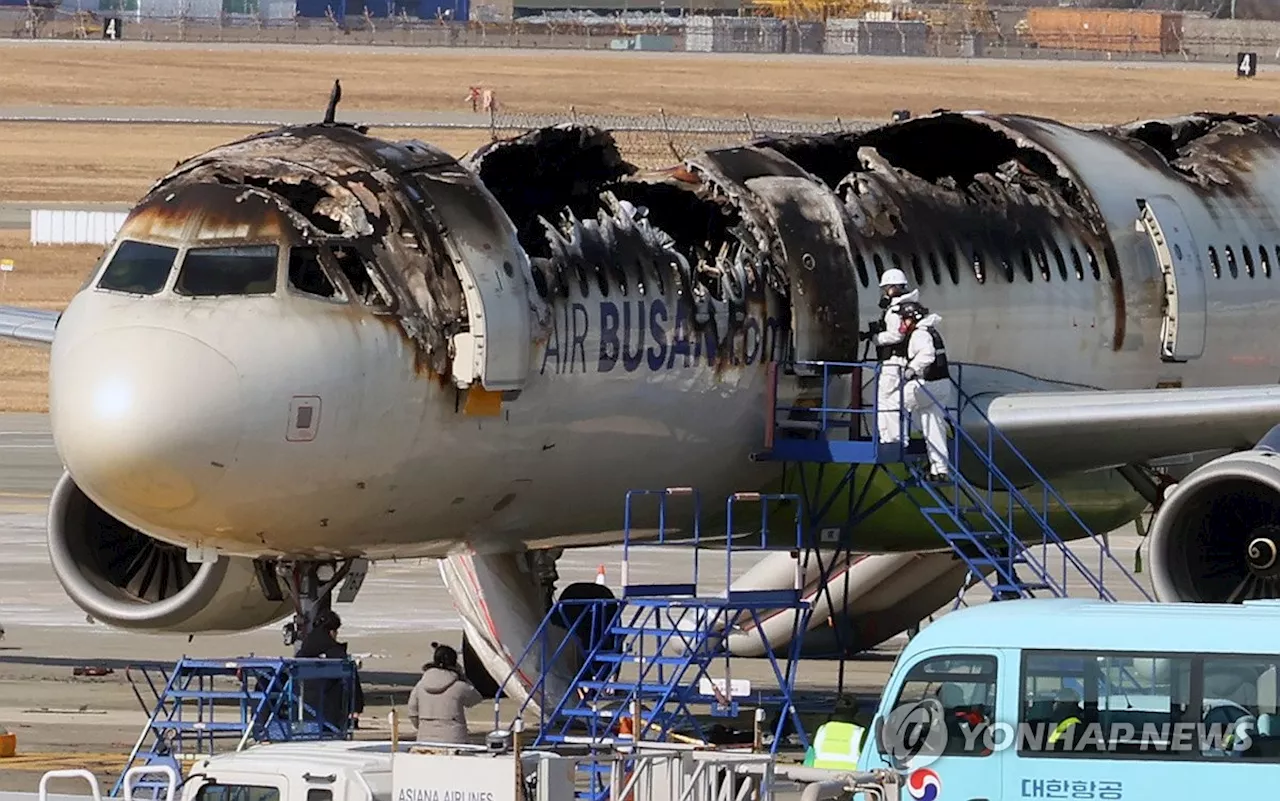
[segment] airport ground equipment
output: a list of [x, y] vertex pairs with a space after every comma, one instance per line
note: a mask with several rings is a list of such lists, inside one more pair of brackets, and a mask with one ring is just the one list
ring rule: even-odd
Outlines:
[[[1068, 575], [1074, 570], [1097, 598], [1113, 602], [1117, 598], [1104, 580], [1108, 571], [1115, 580], [1132, 586], [1146, 601], [1153, 598], [1113, 555], [1106, 541], [1090, 529], [963, 389], [964, 364], [952, 365], [952, 403], [942, 403], [949, 429], [948, 480], [929, 481], [924, 443], [917, 440], [907, 445], [882, 442], [875, 422], [879, 411], [874, 391], [871, 406], [831, 407], [834, 382], [850, 381], [849, 395], [857, 401], [864, 397], [863, 378], [879, 379], [879, 362], [811, 362], [769, 366], [774, 387], [782, 370], [820, 379], [822, 391], [819, 407], [774, 406], [769, 417], [764, 450], [753, 458], [789, 463], [803, 496], [809, 530], [817, 532], [822, 547], [849, 547], [848, 530], [900, 494], [906, 496], [969, 569], [971, 578], [985, 585], [994, 600], [1035, 597], [1037, 593], [1066, 597]], [[848, 510], [843, 528], [824, 528], [824, 520], [835, 498], [845, 496], [860, 506], [866, 496], [853, 490], [859, 485], [869, 488], [877, 472], [890, 477], [895, 489], [862, 507]], [[1096, 571], [1071, 551], [1070, 542], [1090, 539], [1100, 548]], [[1002, 461], [1030, 478], [1026, 486], [1017, 486], [999, 466]], [[842, 473], [833, 491], [822, 474], [826, 468]], [[908, 431], [913, 418], [900, 401], [900, 424]], [[922, 387], [925, 396], [937, 402], [932, 393]]]
[[[158, 773], [166, 777], [165, 801], [193, 801], [202, 794], [236, 799], [268, 795], [281, 801], [311, 801], [320, 796], [333, 801], [363, 801], [393, 799], [487, 799], [491, 801], [564, 801], [573, 795], [576, 775], [589, 763], [602, 763], [616, 779], [604, 796], [612, 801], [775, 801], [780, 792], [794, 796], [806, 784], [803, 801], [834, 797], [834, 791], [858, 792], [868, 801], [898, 801], [903, 775], [887, 768], [864, 772], [836, 772], [779, 764], [769, 755], [653, 743], [627, 744], [602, 755], [524, 749], [509, 738], [494, 748], [470, 745], [364, 741], [297, 742], [265, 744], [200, 759], [192, 767], [193, 781], [181, 782], [171, 768], [134, 768], [124, 788], [127, 801], [140, 773]], [[41, 778], [39, 793], [0, 793], [0, 801], [103, 801], [94, 773], [80, 769], [51, 771]], [[50, 779], [83, 778], [92, 795], [52, 796], [47, 792]]]
[[[812, 609], [802, 597], [798, 556], [803, 537], [798, 497], [739, 492], [726, 500], [725, 515], [729, 532], [745, 506], [759, 506], [759, 541], [716, 537], [713, 542], [724, 569], [724, 587], [731, 587], [734, 555], [757, 549], [760, 542], [787, 540], [798, 560], [792, 588], [773, 590], [730, 590], [719, 594], [705, 593], [702, 546], [713, 544], [702, 541], [700, 494], [689, 488], [629, 491], [625, 498], [621, 597], [557, 599], [503, 683], [525, 680], [531, 684], [529, 698], [513, 716], [538, 730], [532, 747], [577, 743], [596, 750], [621, 742], [672, 737], [704, 742], [706, 737], [696, 708], [713, 717], [738, 717], [745, 689], [733, 680], [727, 636], [739, 624], [749, 620], [764, 639], [761, 617], [767, 614], [790, 615], [794, 632], [784, 661], [775, 656], [766, 639], [763, 643], [775, 682], [768, 694], [753, 693], [752, 703], [777, 710], [769, 751], [775, 751], [789, 727], [804, 737], [793, 694], [800, 649]], [[693, 548], [692, 576], [685, 583], [631, 584], [630, 558], [636, 549], [666, 545]], [[638, 541], [632, 526], [634, 505], [646, 500], [658, 503], [657, 534]], [[790, 501], [794, 515], [785, 534], [773, 536], [768, 525], [770, 504]], [[680, 496], [692, 499], [692, 524], [672, 531], [668, 502]], [[562, 662], [581, 665], [567, 686], [558, 686], [551, 667]], [[608, 788], [608, 770], [596, 767], [589, 798], [601, 799]], [[501, 724], [495, 699], [495, 728]]]
[[[297, 659], [246, 657], [226, 659], [195, 659], [184, 657], [169, 672], [157, 667], [130, 668], [129, 677], [137, 698], [151, 715], [110, 795], [119, 796], [131, 769], [168, 767], [183, 776], [183, 762], [225, 750], [241, 750], [251, 743], [345, 739], [352, 735], [351, 721], [357, 678], [355, 662], [348, 659]], [[135, 796], [157, 798], [163, 784], [153, 781], [140, 781]], [[140, 684], [155, 700], [145, 700]]]

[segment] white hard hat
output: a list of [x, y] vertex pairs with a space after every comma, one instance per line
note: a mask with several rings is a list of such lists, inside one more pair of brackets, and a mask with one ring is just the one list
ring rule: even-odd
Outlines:
[[908, 285], [906, 274], [901, 270], [896, 268], [892, 268], [885, 271], [880, 278], [879, 286], [883, 287], [891, 285]]

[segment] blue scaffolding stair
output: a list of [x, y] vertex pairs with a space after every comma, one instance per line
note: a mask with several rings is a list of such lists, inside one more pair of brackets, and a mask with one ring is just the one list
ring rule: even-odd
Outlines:
[[[168, 672], [158, 667], [131, 667], [128, 674], [136, 696], [150, 717], [110, 795], [120, 797], [126, 772], [135, 765], [170, 766], [180, 778], [184, 775], [183, 763], [224, 750], [240, 750], [252, 742], [350, 739], [357, 675], [353, 660], [264, 658], [196, 659], [184, 657]], [[166, 785], [162, 780], [154, 779], [136, 782], [135, 798], [158, 798]], [[137, 671], [154, 701], [153, 707], [145, 700], [133, 672]]]
[[[751, 704], [778, 708], [770, 750], [775, 752], [789, 724], [804, 738], [804, 731], [792, 700], [801, 640], [812, 611], [798, 584], [786, 590], [726, 591], [716, 595], [699, 595], [700, 546], [707, 547], [700, 529], [700, 500], [697, 492], [686, 487], [661, 490], [632, 490], [626, 497], [620, 598], [557, 599], [499, 689], [499, 699], [515, 681], [523, 683], [530, 695], [513, 717], [523, 722], [532, 705], [536, 707], [534, 747], [561, 744], [584, 745], [593, 750], [631, 741], [661, 739], [706, 741], [706, 733], [695, 709], [704, 707], [709, 717], [737, 717], [743, 703], [731, 677], [727, 637], [740, 622], [751, 620], [757, 633], [764, 613], [792, 614], [794, 630], [785, 666], [765, 647], [777, 687], [776, 694], [751, 693]], [[630, 559], [633, 548], [663, 545], [693, 547], [692, 581], [680, 583], [630, 584]], [[725, 565], [725, 588], [731, 585], [733, 553], [754, 546], [733, 541], [735, 508], [745, 502], [760, 503], [759, 548], [768, 543], [768, 507], [771, 502], [799, 502], [798, 496], [739, 493], [728, 498], [725, 511], [728, 536], [713, 543]], [[657, 535], [641, 540], [633, 530], [633, 501], [645, 496], [658, 500]], [[678, 537], [668, 532], [668, 500], [683, 495], [693, 500], [692, 526]], [[581, 766], [590, 779], [590, 789], [577, 793], [580, 798], [601, 799], [609, 792], [608, 762]], [[579, 665], [567, 684], [552, 679], [557, 664]], [[794, 542], [800, 545], [802, 517], [796, 511]], [[717, 662], [724, 662], [723, 677], [712, 677]]]
[[[1072, 568], [1101, 600], [1115, 601], [1116, 596], [1103, 580], [1108, 566], [1144, 598], [1153, 600], [1145, 588], [1113, 555], [1107, 543], [1086, 525], [1051, 485], [971, 401], [961, 387], [963, 366], [954, 365], [951, 389], [955, 404], [922, 388], [923, 393], [941, 408], [950, 431], [946, 460], [949, 475], [945, 481], [930, 481], [924, 442], [881, 442], [877, 425], [878, 405], [833, 407], [831, 397], [834, 383], [840, 376], [851, 376], [850, 392], [856, 404], [862, 397], [861, 377], [868, 374], [878, 380], [881, 364], [873, 362], [796, 362], [783, 367], [798, 374], [821, 377], [821, 399], [818, 407], [783, 406], [776, 403], [779, 366], [771, 365], [771, 406], [765, 451], [754, 456], [757, 460], [855, 465], [903, 465], [903, 471], [886, 471], [903, 495], [910, 498], [930, 525], [990, 592], [993, 600], [1035, 597], [1037, 592], [1065, 598], [1068, 572]], [[1031, 500], [997, 465], [997, 450], [1040, 487]], [[1093, 570], [1072, 551], [1069, 543], [1088, 539], [1099, 547], [1098, 570]], [[982, 443], [959, 425], [960, 410], [969, 409], [986, 428]], [[899, 394], [900, 430], [910, 431], [912, 415], [906, 411]], [[1017, 535], [1017, 517], [1035, 531], [1031, 537]], [[1073, 530], [1064, 538], [1050, 522], [1051, 516]], [[1063, 562], [1060, 576], [1048, 563], [1059, 555]], [[969, 470], [968, 478], [961, 470], [962, 461]], [[956, 604], [963, 603], [963, 589]]]

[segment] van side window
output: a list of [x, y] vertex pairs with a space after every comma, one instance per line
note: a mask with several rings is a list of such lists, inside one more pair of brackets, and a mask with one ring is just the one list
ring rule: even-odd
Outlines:
[[[989, 755], [990, 739], [978, 735], [993, 723], [996, 697], [997, 663], [993, 656], [955, 655], [929, 658], [909, 670], [893, 706], [894, 713], [907, 714], [903, 708], [923, 703], [941, 713], [946, 727], [947, 738], [943, 753], [948, 755], [980, 757]], [[886, 730], [886, 736], [893, 737], [892, 733]]]
[[307, 791], [306, 801], [333, 801], [333, 793], [330, 789], [310, 788]]
[[1192, 657], [1079, 652], [1029, 652], [1025, 654], [1020, 693], [1021, 710], [1017, 738], [1018, 754], [1068, 756], [1105, 753], [1168, 760], [1194, 756], [1196, 727], [1200, 722], [1199, 710], [1191, 709]]
[[1280, 709], [1276, 706], [1280, 695], [1280, 656], [1206, 656], [1203, 661], [1203, 720], [1205, 728], [1200, 749], [1202, 757], [1245, 759], [1274, 762], [1280, 755]]

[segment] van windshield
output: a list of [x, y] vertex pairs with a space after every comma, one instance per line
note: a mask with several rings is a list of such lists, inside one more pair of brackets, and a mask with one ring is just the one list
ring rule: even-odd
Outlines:
[[199, 790], [194, 801], [280, 801], [280, 793], [277, 788], [268, 786], [229, 784], [205, 784]]

